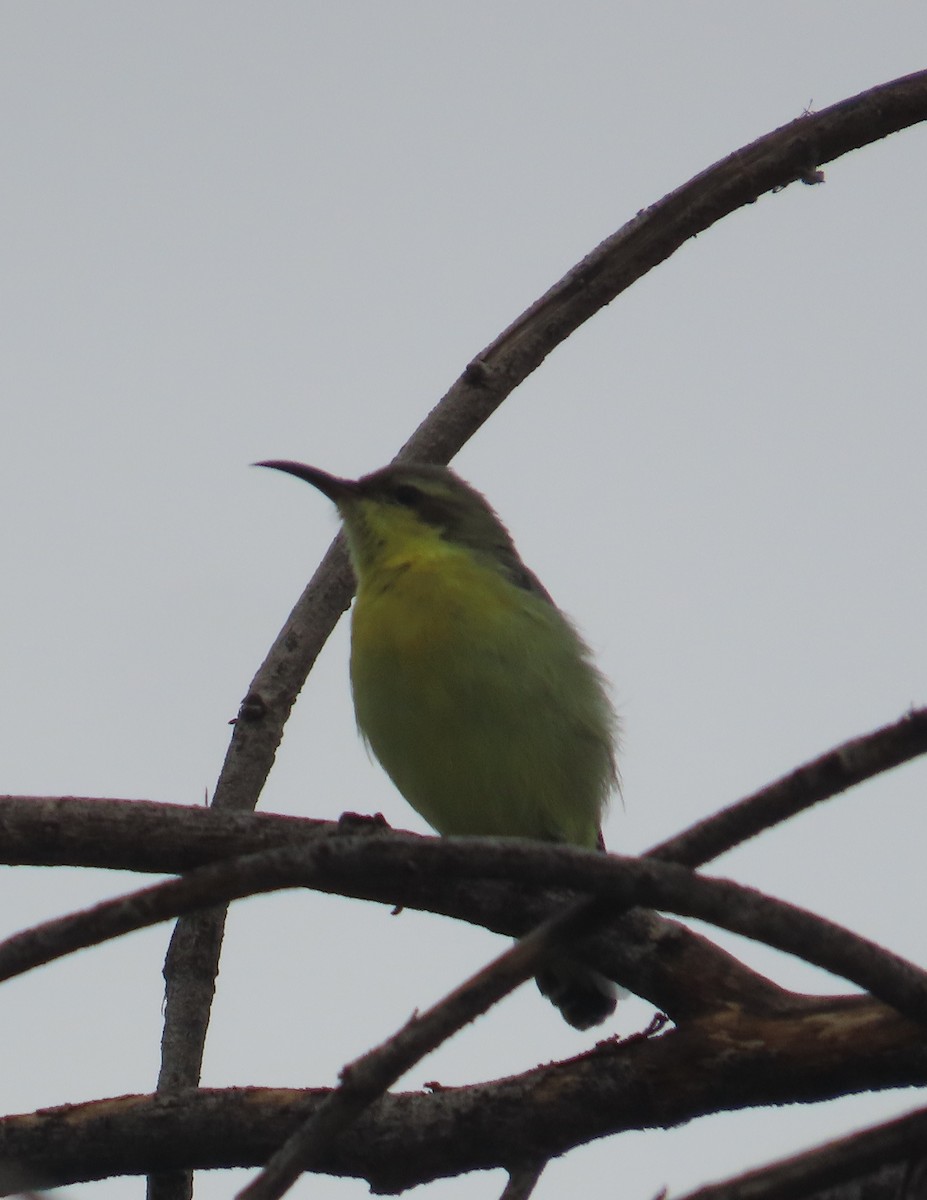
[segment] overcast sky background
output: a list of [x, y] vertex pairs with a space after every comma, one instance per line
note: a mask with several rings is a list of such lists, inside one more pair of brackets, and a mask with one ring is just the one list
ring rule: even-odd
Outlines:
[[[474, 354], [603, 237], [713, 161], [798, 115], [925, 66], [927, 7], [921, 4], [760, 4], [98, 3], [7, 2], [0, 9], [2, 536], [2, 792], [97, 795], [200, 804], [215, 785], [238, 701], [337, 526], [329, 504], [305, 486], [247, 465], [260, 457], [296, 458], [348, 475], [383, 465]], [[827, 184], [765, 197], [687, 245], [558, 349], [462, 452], [454, 466], [492, 499], [531, 566], [593, 644], [623, 713], [625, 806], [615, 805], [605, 832], [612, 849], [636, 853], [841, 741], [891, 721], [925, 696], [924, 210], [927, 193], [927, 129], [915, 128], [827, 166]], [[435, 918], [301, 892], [239, 903], [230, 920], [203, 1084], [319, 1085], [502, 948], [498, 938]], [[158, 1070], [165, 927], [71, 957], [2, 987], [0, 1112], [152, 1090]], [[923, 963], [923, 763], [863, 786], [722, 859], [718, 871], [823, 913]], [[651, 1197], [663, 1185], [678, 1192], [916, 1105], [917, 1094], [900, 1092], [821, 1106], [719, 1116], [676, 1130], [607, 1139], [550, 1166], [535, 1195]], [[260, 807], [320, 817], [380, 810], [395, 826], [425, 830], [355, 739], [342, 623], [298, 703]], [[412, 1072], [403, 1088], [491, 1079], [591, 1047], [598, 1035], [570, 1031], [529, 985]], [[0, 902], [4, 934], [140, 884], [116, 874], [2, 868]], [[789, 986], [832, 992], [842, 984], [742, 942], [736, 951]], [[499, 1195], [502, 1172], [431, 1185], [434, 1200]], [[292, 1195], [348, 1200], [368, 1194], [364, 1182], [304, 1178]], [[141, 1179], [68, 1188], [74, 1199], [143, 1196]], [[248, 1178], [240, 1172], [200, 1176], [199, 1198], [227, 1197]], [[652, 1008], [630, 1000], [605, 1033], [643, 1028]]]

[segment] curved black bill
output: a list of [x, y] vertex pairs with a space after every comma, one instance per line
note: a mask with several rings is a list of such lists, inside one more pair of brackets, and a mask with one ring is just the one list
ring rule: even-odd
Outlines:
[[304, 480], [335, 502], [355, 492], [357, 486], [355, 481], [334, 476], [315, 467], [288, 460], [264, 460], [251, 465], [278, 470]]

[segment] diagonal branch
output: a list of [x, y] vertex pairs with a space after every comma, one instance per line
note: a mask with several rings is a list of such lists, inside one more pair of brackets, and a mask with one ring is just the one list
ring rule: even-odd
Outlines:
[[702, 865], [745, 841], [807, 809], [889, 769], [927, 753], [927, 708], [910, 711], [899, 721], [840, 745], [755, 793], [702, 821], [650, 850], [647, 857], [694, 866]]
[[428, 1010], [414, 1016], [398, 1032], [342, 1070], [339, 1084], [322, 1102], [316, 1111], [273, 1153], [254, 1180], [238, 1193], [238, 1200], [279, 1200], [311, 1162], [325, 1156], [347, 1129], [400, 1078], [420, 1060], [530, 977], [549, 951], [562, 943], [576, 924], [576, 916], [582, 917], [585, 905], [578, 904], [553, 916]]
[[546, 1160], [510, 1172], [506, 1186], [499, 1200], [528, 1200], [540, 1179], [546, 1165]]
[[923, 1157], [927, 1139], [927, 1110], [921, 1109], [902, 1117], [830, 1142], [808, 1151], [726, 1181], [700, 1188], [683, 1196], [678, 1200], [800, 1200], [820, 1191], [853, 1180], [858, 1180], [886, 1166], [901, 1167]]

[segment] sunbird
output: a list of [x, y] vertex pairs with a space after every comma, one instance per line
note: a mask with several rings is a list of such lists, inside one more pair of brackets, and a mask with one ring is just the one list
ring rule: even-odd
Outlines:
[[[485, 498], [446, 466], [399, 462], [352, 481], [293, 461], [274, 460], [257, 463], [306, 480], [336, 504], [358, 586], [352, 617], [350, 676], [359, 733], [405, 799], [439, 834], [534, 838], [604, 849], [600, 825], [610, 791], [617, 786], [616, 756], [618, 723], [605, 683], [583, 638], [522, 560], [509, 533]], [[537, 977], [538, 986], [574, 1028], [584, 1029], [604, 1021], [616, 1007], [616, 991], [611, 981], [578, 960], [565, 957], [551, 961]]]

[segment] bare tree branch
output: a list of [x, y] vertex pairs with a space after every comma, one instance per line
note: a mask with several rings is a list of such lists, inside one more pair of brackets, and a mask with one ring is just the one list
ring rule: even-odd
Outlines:
[[[262, 814], [233, 814], [138, 801], [9, 798], [0, 804], [0, 829], [11, 835], [0, 843], [8, 847], [10, 861], [118, 867], [167, 872], [262, 847], [309, 845], [379, 832], [383, 823], [346, 818], [337, 823]], [[593, 953], [605, 972], [628, 980], [628, 986], [660, 1007], [688, 1017], [716, 1008], [718, 995], [726, 995], [750, 1008], [776, 1012], [793, 1011], [795, 998], [708, 941], [679, 924], [639, 910], [625, 916], [613, 931], [594, 942]], [[357, 897], [423, 910], [476, 924], [503, 935], [519, 937], [572, 899], [568, 894], [548, 894], [501, 882], [453, 883], [449, 880], [416, 875], [403, 884], [395, 875], [379, 877], [368, 866], [366, 877], [355, 879]], [[393, 832], [389, 835], [412, 856], [425, 839], [414, 834]], [[332, 888], [345, 892], [345, 882], [339, 879]]]
[[265, 813], [236, 813], [153, 801], [82, 797], [40, 797], [4, 796], [0, 798], [0, 862], [10, 865], [69, 866], [161, 874], [178, 874], [206, 864], [244, 854], [319, 838], [343, 836], [353, 821], [340, 822]]
[[922, 1157], [927, 1140], [927, 1110], [921, 1109], [899, 1118], [827, 1143], [814, 1149], [720, 1183], [709, 1185], [688, 1193], [678, 1200], [801, 1200], [819, 1193], [823, 1189], [866, 1176], [886, 1166], [897, 1166]]
[[647, 856], [663, 861], [672, 861], [691, 866], [698, 866], [823, 800], [828, 799], [859, 783], [927, 752], [927, 709], [910, 710], [900, 721], [844, 743], [754, 794], [719, 812], [650, 850]]
[[505, 1188], [499, 1200], [528, 1200], [539, 1181], [547, 1162], [543, 1162], [539, 1165], [533, 1165], [511, 1171]]
[[[599, 899], [555, 914], [547, 924], [569, 935], [577, 954], [585, 948], [574, 941], [587, 928], [590, 906], [597, 921], [639, 904], [701, 919], [784, 950], [854, 982], [916, 1020], [927, 1020], [927, 973], [871, 942], [809, 912], [730, 881], [700, 877], [685, 867], [515, 839], [432, 839], [383, 832], [266, 851], [197, 869], [187, 875], [13, 936], [0, 946], [0, 977], [6, 977], [64, 953], [154, 923], [189, 909], [284, 887], [310, 887], [367, 897], [386, 886], [390, 899], [430, 879], [435, 887], [478, 878], [540, 888], [563, 887], [585, 891]], [[715, 996], [716, 1006], [730, 999], [722, 992]], [[523, 978], [539, 964], [535, 956]]]
[[[375, 1191], [394, 1193], [417, 1184], [470, 1172], [559, 1155], [594, 1139], [626, 1131], [672, 1127], [704, 1115], [762, 1105], [820, 1101], [851, 1092], [927, 1084], [927, 1041], [922, 1030], [872, 1000], [857, 998], [836, 1009], [784, 1021], [779, 1016], [751, 1016], [733, 1007], [655, 1038], [604, 1042], [587, 1054], [490, 1083], [385, 1095], [308, 1167], [322, 1173], [366, 1179]], [[10, 1190], [14, 1170], [18, 1188], [60, 1185], [121, 1174], [258, 1166], [331, 1094], [327, 1089], [191, 1089], [173, 1096], [131, 1096], [68, 1106], [0, 1120], [0, 1189]]]
[[569, 931], [571, 918], [584, 906], [576, 905], [573, 909], [557, 914], [425, 1012], [413, 1016], [401, 1030], [342, 1070], [339, 1085], [269, 1158], [256, 1178], [238, 1194], [239, 1200], [279, 1200], [311, 1162], [326, 1155], [343, 1133], [409, 1069], [531, 975], [549, 947], [556, 946]]
[[[312, 1160], [325, 1153], [353, 1122], [413, 1065], [532, 974], [547, 952], [605, 918], [610, 908], [601, 897], [580, 902], [537, 929], [444, 1000], [410, 1022], [394, 1036], [343, 1070], [340, 1084], [311, 1117], [276, 1150], [254, 1181], [240, 1192], [240, 1200], [280, 1200]], [[809, 914], [728, 883], [723, 883], [714, 920], [739, 932], [770, 939], [770, 922], [774, 927], [774, 944], [808, 958], [809, 942], [814, 945], [814, 962], [842, 963], [839, 972], [866, 984], [891, 1002], [920, 1022], [927, 1021], [927, 973], [850, 933]], [[689, 876], [684, 882], [687, 893], [706, 882]], [[623, 912], [635, 901], [632, 895], [618, 898]], [[649, 898], [661, 908], [678, 909], [678, 903], [671, 905]], [[848, 975], [847, 962], [856, 974]], [[625, 874], [632, 865], [624, 862]]]
[[[0, 861], [10, 865], [67, 865], [161, 873], [178, 873], [225, 858], [308, 839], [338, 837], [367, 820], [375, 827], [375, 819], [344, 817], [340, 823], [272, 814], [234, 813], [145, 801], [92, 798], [0, 796]], [[697, 867], [764, 830], [855, 785], [927, 753], [927, 708], [912, 710], [896, 722], [846, 742], [648, 851], [648, 857]]]

